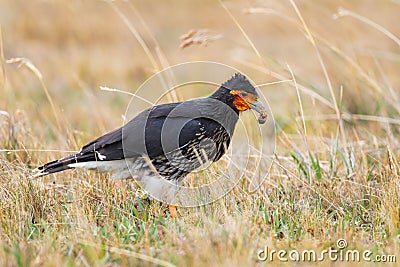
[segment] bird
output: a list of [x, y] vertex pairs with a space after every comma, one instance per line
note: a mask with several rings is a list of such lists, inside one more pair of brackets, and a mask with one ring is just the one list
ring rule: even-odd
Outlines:
[[[185, 177], [190, 173], [206, 164], [218, 161], [226, 152], [229, 147], [240, 113], [251, 109], [259, 113], [258, 123], [265, 123], [267, 116], [267, 111], [255, 88], [246, 76], [238, 72], [225, 82], [221, 84], [217, 90], [207, 97], [199, 98], [186, 101], [156, 105], [141, 112], [135, 117], [121, 127], [103, 135], [83, 146], [79, 152], [45, 164], [36, 169], [31, 177], [39, 177], [75, 168], [81, 168], [111, 173], [111, 179], [124, 179], [134, 177], [141, 187], [155, 199], [172, 203], [178, 189]], [[176, 207], [170, 203], [169, 208], [172, 219], [177, 217]]]

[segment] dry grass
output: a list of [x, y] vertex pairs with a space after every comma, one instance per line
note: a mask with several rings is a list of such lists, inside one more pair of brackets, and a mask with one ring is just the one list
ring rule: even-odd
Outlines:
[[[0, 176], [1, 180], [0, 193], [0, 265], [5, 266], [81, 265], [86, 266], [142, 265], [149, 266], [243, 266], [264, 264], [257, 261], [257, 251], [267, 245], [276, 249], [315, 249], [320, 251], [334, 244], [339, 237], [346, 239], [351, 249], [370, 249], [375, 254], [394, 254], [399, 260], [400, 212], [399, 145], [400, 119], [400, 75], [398, 1], [322, 1], [260, 1], [256, 3], [203, 1], [182, 3], [169, 2], [37, 1], [0, 1]], [[119, 92], [99, 90], [100, 85], [132, 92], [149, 76], [167, 66], [193, 60], [210, 60], [234, 66], [250, 76], [269, 100], [277, 125], [277, 152], [269, 176], [259, 190], [252, 193], [247, 178], [221, 200], [203, 207], [178, 209], [180, 217], [174, 222], [163, 204], [148, 199], [139, 191], [135, 190], [132, 181], [112, 181], [93, 172], [71, 171], [36, 180], [27, 179], [30, 168], [70, 153], [95, 137], [121, 125], [129, 98]], [[210, 29], [198, 36], [192, 35], [182, 41], [180, 37], [192, 29]], [[170, 99], [188, 97], [192, 95], [174, 94]], [[192, 45], [206, 43], [208, 47]]]

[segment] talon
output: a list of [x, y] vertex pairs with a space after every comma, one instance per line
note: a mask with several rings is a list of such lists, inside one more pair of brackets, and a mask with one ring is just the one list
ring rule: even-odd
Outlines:
[[169, 205], [169, 210], [171, 217], [171, 218], [176, 219], [178, 216], [176, 206], [172, 205]]

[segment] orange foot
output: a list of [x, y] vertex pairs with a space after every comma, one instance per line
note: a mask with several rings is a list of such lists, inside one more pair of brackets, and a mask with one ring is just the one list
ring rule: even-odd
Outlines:
[[172, 218], [175, 219], [178, 217], [176, 206], [172, 205], [169, 205], [169, 211]]

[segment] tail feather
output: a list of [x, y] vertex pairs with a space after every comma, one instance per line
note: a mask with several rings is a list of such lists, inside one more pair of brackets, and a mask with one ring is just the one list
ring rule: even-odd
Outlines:
[[68, 166], [69, 164], [74, 163], [78, 160], [76, 160], [76, 155], [71, 155], [64, 158], [47, 163], [45, 165], [41, 166], [34, 170], [32, 177], [33, 178], [39, 177], [58, 172], [73, 168], [73, 167]]
[[[91, 169], [94, 165], [90, 162], [105, 162], [124, 159], [124, 153], [122, 147], [122, 128], [119, 128], [98, 138], [86, 145], [76, 154], [71, 155], [60, 159], [55, 161], [50, 162], [42, 166], [35, 169], [31, 177], [39, 177], [77, 167], [85, 167]], [[88, 162], [87, 166], [81, 165], [84, 163]], [[82, 163], [82, 164], [77, 166], [78, 163]]]
[[79, 152], [76, 154], [70, 155], [66, 157], [48, 163], [35, 169], [33, 175], [32, 173], [32, 178], [35, 178], [62, 171], [69, 169], [72, 169], [76, 167], [76, 163], [95, 162], [104, 160], [105, 156], [96, 151], [90, 152], [92, 151], [87, 151], [83, 152]]

